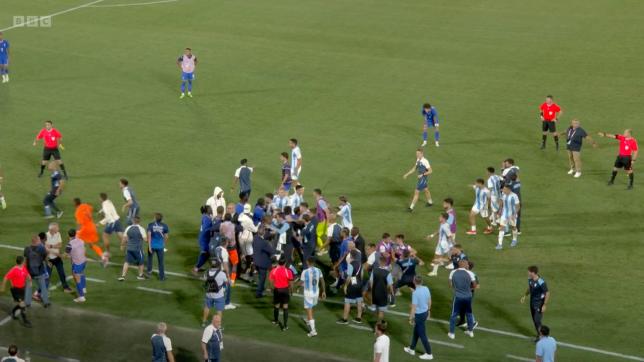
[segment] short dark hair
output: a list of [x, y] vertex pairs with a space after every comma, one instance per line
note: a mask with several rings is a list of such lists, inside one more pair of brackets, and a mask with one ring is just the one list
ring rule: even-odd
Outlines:
[[309, 222], [311, 219], [310, 215], [306, 214], [305, 213], [302, 217], [302, 218], [305, 222]]
[[376, 248], [376, 244], [372, 242], [368, 244], [368, 247], [375, 248]]
[[515, 162], [514, 159], [510, 158], [508, 158], [504, 161], [512, 165], [514, 165]]
[[322, 195], [322, 190], [320, 188], [316, 188], [315, 187], [314, 192], [320, 195]]
[[424, 109], [428, 109], [431, 108], [431, 104], [429, 103], [424, 103], [423, 106]]
[[449, 214], [447, 212], [443, 212], [440, 214], [445, 220], [449, 219]]
[[403, 234], [398, 234], [397, 233], [396, 238], [401, 239], [405, 240], [403, 239], [405, 239], [405, 235]]
[[224, 208], [223, 206], [218, 206], [216, 210], [217, 214], [219, 215], [224, 214], [225, 209]]
[[489, 166], [488, 168], [487, 166], [487, 171], [491, 173], [495, 173], [495, 168], [491, 166]]
[[414, 278], [414, 284], [418, 285], [422, 285], [423, 281], [422, 276], [420, 275], [415, 275]]
[[9, 355], [13, 357], [17, 355], [18, 351], [18, 347], [15, 345], [13, 344], [9, 346], [7, 350]]
[[554, 99], [552, 98], [555, 98], [551, 95], [547, 95], [546, 98]]
[[108, 198], [107, 194], [103, 192], [104, 193], [100, 193], [99, 195], [100, 199], [104, 201], [108, 199]]
[[347, 197], [343, 195], [344, 196], [340, 196], [339, 199], [341, 201], [345, 203], [348, 201]]
[[360, 231], [359, 227], [355, 226], [351, 229], [351, 235], [354, 236], [359, 234], [360, 232]]
[[316, 260], [314, 257], [311, 256], [307, 258], [307, 264], [310, 265], [314, 265]]
[[76, 229], [73, 229], [73, 228], [68, 231], [68, 236], [73, 238], [74, 236], [75, 238], [77, 231], [76, 233]]
[[544, 336], [549, 336], [550, 334], [550, 329], [549, 327], [545, 325], [541, 325], [540, 328], [540, 333]]
[[479, 177], [476, 181], [476, 183], [483, 185], [485, 184], [485, 183], [484, 179], [480, 178]]
[[267, 198], [273, 199], [274, 198], [274, 194], [269, 192], [270, 193], [266, 193], [265, 196]]
[[256, 204], [260, 206], [264, 206], [265, 205], [265, 201], [264, 197], [261, 197], [260, 199], [259, 197]]
[[376, 329], [382, 333], [384, 334], [386, 332], [387, 328], [387, 322], [385, 321], [379, 321], [376, 325]]
[[186, 47], [185, 50], [187, 50], [191, 51], [192, 49], [188, 47]]
[[411, 254], [411, 253], [409, 249], [405, 249], [404, 251], [403, 249], [403, 257], [408, 258]]
[[232, 215], [230, 213], [226, 213], [224, 216], [224, 221], [232, 221]]
[[528, 267], [528, 271], [534, 273], [534, 274], [538, 274], [539, 270], [538, 266], [534, 265]]
[[297, 190], [301, 189], [304, 187], [300, 184], [299, 184], [294, 188]]
[[20, 255], [16, 257], [16, 264], [19, 265], [23, 263], [24, 261], [24, 257]]
[[382, 235], [382, 239], [385, 239], [390, 237], [390, 234], [388, 232], [384, 232]]
[[298, 144], [298, 140], [295, 138], [290, 138], [289, 141], [296, 145]]
[[446, 198], [443, 201], [453, 206], [454, 204], [454, 200], [450, 197]]
[[129, 185], [129, 181], [125, 178], [121, 178], [120, 181], [120, 183], [124, 185], [124, 186], [128, 186]]
[[305, 206], [303, 207], [309, 208], [309, 206], [308, 202], [302, 202], [301, 201], [300, 206]]
[[80, 198], [77, 197], [73, 199], [74, 204], [76, 205], [80, 205], [82, 202]]
[[44, 242], [45, 241], [47, 240], [47, 236], [45, 232], [39, 232], [38, 236], [40, 240]]
[[154, 214], [154, 217], [157, 222], [161, 222], [163, 218], [163, 215], [160, 213], [158, 212]]
[[284, 266], [286, 263], [286, 258], [283, 256], [281, 256], [278, 261], [278, 263], [280, 266]]
[[243, 159], [241, 159], [240, 164], [242, 165], [246, 165], [248, 160], [245, 158]]
[[288, 161], [289, 157], [289, 156], [287, 152], [281, 152], [281, 156], [287, 159]]
[[48, 123], [53, 125], [53, 122], [50, 120], [45, 120], [45, 123]]

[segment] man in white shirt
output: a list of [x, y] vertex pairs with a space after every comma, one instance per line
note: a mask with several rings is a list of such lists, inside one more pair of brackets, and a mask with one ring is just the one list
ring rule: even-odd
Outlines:
[[375, 336], [376, 334], [376, 340], [374, 344], [374, 362], [389, 362], [390, 338], [385, 334], [386, 330], [386, 322], [381, 321], [376, 324]]
[[62, 287], [65, 293], [72, 293], [72, 289], [68, 285], [66, 278], [63, 261], [61, 257], [60, 250], [63, 246], [58, 223], [53, 222], [49, 224], [48, 230], [46, 233], [47, 238], [45, 244], [47, 251], [47, 256], [48, 262], [46, 265], [49, 276], [48, 283], [50, 282], [52, 275], [53, 267], [55, 267]]
[[110, 235], [115, 233], [120, 241], [123, 236], [123, 228], [117, 211], [111, 200], [109, 200], [106, 193], [101, 193], [100, 196], [101, 204], [101, 208], [98, 213], [103, 215], [103, 219], [99, 221], [99, 224], [104, 226], [104, 230], [102, 236], [104, 247], [104, 257], [105, 265], [109, 262], [110, 252]]
[[215, 315], [212, 319], [212, 323], [205, 328], [202, 337], [201, 342], [203, 357], [204, 361], [220, 361], [221, 354], [224, 348], [223, 337], [223, 333], [221, 329], [221, 315]]
[[152, 362], [175, 362], [174, 356], [172, 350], [172, 344], [170, 338], [166, 336], [167, 327], [166, 323], [162, 322], [157, 325], [157, 333], [152, 335], [151, 339], [152, 349]]

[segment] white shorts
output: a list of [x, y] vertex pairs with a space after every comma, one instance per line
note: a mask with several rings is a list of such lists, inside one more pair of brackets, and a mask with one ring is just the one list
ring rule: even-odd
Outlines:
[[301, 166], [300, 168], [296, 170], [292, 170], [291, 175], [291, 179], [296, 181], [298, 180], [301, 173]]
[[503, 216], [499, 219], [499, 224], [502, 226], [507, 226], [516, 227], [516, 217], [512, 218], [507, 218]]
[[253, 254], [253, 250], [252, 241], [243, 241], [240, 243], [245, 256], [252, 256]]
[[499, 210], [499, 201], [498, 197], [491, 197], [491, 201], [490, 203], [491, 209], [493, 213], [497, 213]]
[[475, 215], [479, 215], [484, 218], [486, 218], [489, 216], [489, 212], [488, 208], [485, 208], [481, 210], [479, 209], [475, 206], [473, 206], [471, 210]]
[[435, 251], [435, 255], [442, 256], [447, 255], [449, 252], [451, 248], [451, 244], [447, 241], [438, 241]]
[[311, 309], [317, 305], [318, 303], [318, 295], [308, 292], [304, 291], [304, 308], [307, 309]]

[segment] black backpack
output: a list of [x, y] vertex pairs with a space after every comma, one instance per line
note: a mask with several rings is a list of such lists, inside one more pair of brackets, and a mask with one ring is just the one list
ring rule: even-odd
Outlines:
[[218, 275], [222, 272], [221, 270], [217, 270], [214, 275], [211, 276], [209, 272], [206, 273], [207, 277], [205, 282], [205, 286], [206, 292], [211, 293], [217, 293], [221, 290], [222, 286], [217, 283], [216, 279]]

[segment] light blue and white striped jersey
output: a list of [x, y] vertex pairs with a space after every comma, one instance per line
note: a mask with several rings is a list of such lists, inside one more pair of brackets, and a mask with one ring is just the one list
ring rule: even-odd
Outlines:
[[303, 271], [300, 278], [303, 283], [303, 289], [305, 295], [314, 295], [314, 296], [319, 294], [319, 281], [322, 277], [322, 273], [320, 269], [316, 267], [309, 267]]
[[474, 206], [479, 210], [483, 210], [487, 209], [488, 205], [488, 199], [490, 195], [490, 190], [486, 188], [485, 187], [481, 188], [475, 186], [474, 188], [475, 192], [475, 201]]
[[338, 214], [342, 219], [342, 223], [341, 221], [342, 226], [350, 229], [353, 227], [352, 216], [351, 208], [351, 204], [347, 202], [345, 205], [341, 206], [340, 210], [339, 210]]
[[291, 171], [296, 173], [300, 171], [297, 167], [297, 161], [302, 158], [301, 151], [298, 145], [292, 149], [291, 154]]
[[293, 210], [297, 207], [299, 207], [302, 202], [304, 202], [304, 197], [296, 193], [295, 193], [290, 196], [289, 195], [289, 200], [288, 204], [290, 205]]
[[520, 202], [518, 197], [514, 192], [509, 194], [503, 194], [502, 198], [503, 206], [503, 217], [508, 218], [517, 216], [518, 206]]
[[440, 225], [439, 231], [439, 235], [438, 239], [439, 243], [444, 241], [448, 243], [452, 243], [451, 242], [450, 238], [452, 234], [449, 223], [445, 222]]
[[417, 159], [416, 164], [416, 170], [418, 174], [419, 175], [423, 174], [429, 170], [430, 166], [430, 164], [428, 160], [424, 157], [420, 158], [422, 159]]
[[488, 178], [487, 183], [487, 187], [489, 190], [492, 197], [499, 198], [501, 195], [501, 177], [495, 174], [493, 174]]

